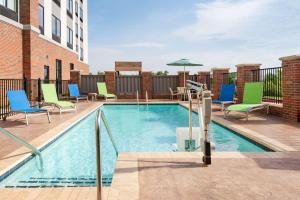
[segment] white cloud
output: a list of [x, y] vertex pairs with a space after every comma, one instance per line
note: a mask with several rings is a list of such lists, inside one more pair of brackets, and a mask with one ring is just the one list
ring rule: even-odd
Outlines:
[[[195, 9], [194, 16], [194, 21], [188, 20], [191, 15], [185, 15], [178, 17], [179, 21], [185, 21], [180, 28], [172, 32], [174, 25], [165, 23], [164, 29], [154, 29], [143, 21], [145, 28], [142, 32], [147, 32], [147, 35], [139, 33], [137, 29], [136, 35], [132, 36], [132, 28], [127, 33], [125, 30], [124, 35], [129, 35], [123, 40], [119, 39], [107, 45], [94, 43], [95, 46], [90, 45], [90, 52], [91, 70], [94, 72], [114, 69], [114, 62], [117, 60], [123, 60], [142, 61], [144, 70], [167, 70], [174, 74], [181, 68], [166, 66], [166, 63], [185, 57], [190, 59], [194, 62], [204, 64], [204, 67], [188, 68], [192, 73], [202, 70], [208, 70], [212, 67], [230, 67], [235, 71], [235, 65], [241, 63], [262, 63], [264, 67], [275, 67], [280, 65], [279, 57], [297, 54], [300, 52], [300, 3], [295, 0], [205, 0], [202, 4], [192, 5], [190, 10]], [[157, 16], [158, 20], [162, 16]], [[103, 48], [97, 48], [98, 45]], [[109, 37], [110, 41], [114, 41]]]
[[208, 2], [197, 4], [196, 21], [190, 25], [184, 26], [174, 32], [174, 36], [179, 36], [191, 41], [197, 41], [205, 39], [226, 38], [230, 38], [235, 37], [245, 30], [249, 24], [255, 23], [255, 19], [259, 18], [260, 14], [265, 11], [270, 0], [251, 0], [253, 1], [245, 0], [216, 0], [209, 3]]
[[154, 42], [135, 42], [133, 43], [116, 44], [110, 44], [102, 45], [103, 47], [112, 48], [162, 48], [166, 46], [162, 43]]
[[117, 46], [128, 48], [163, 48], [165, 45], [161, 43], [151, 42], [140, 42], [138, 43], [121, 44]]

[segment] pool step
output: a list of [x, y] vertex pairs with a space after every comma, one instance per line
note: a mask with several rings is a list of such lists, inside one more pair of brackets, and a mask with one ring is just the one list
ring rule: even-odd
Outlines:
[[[11, 185], [4, 186], [7, 188], [30, 188], [51, 187], [88, 187], [95, 186], [96, 184], [96, 179], [94, 178], [86, 178], [82, 177], [66, 178], [59, 177], [49, 178], [38, 178], [32, 177], [28, 180], [24, 180], [20, 181], [15, 185], [11, 186]], [[102, 177], [102, 180], [103, 186], [110, 186], [112, 181], [112, 177], [110, 176], [108, 177]]]

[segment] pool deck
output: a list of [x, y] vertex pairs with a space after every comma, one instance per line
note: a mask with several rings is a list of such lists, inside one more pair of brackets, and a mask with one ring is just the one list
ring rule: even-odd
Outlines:
[[[241, 134], [267, 147], [276, 151], [300, 151], [300, 123], [289, 122], [282, 118], [275, 116], [259, 112], [254, 112], [249, 115], [249, 120], [247, 121], [244, 114], [235, 112], [230, 113], [228, 117], [224, 118], [223, 112], [220, 111], [220, 107], [216, 105], [213, 105], [213, 115], [212, 120], [223, 126], [228, 128]], [[198, 104], [193, 104], [193, 110], [196, 111], [196, 105]], [[182, 103], [180, 104], [186, 107], [189, 105], [186, 103]]]
[[[224, 119], [221, 112], [214, 107], [213, 120], [272, 148], [282, 152], [248, 153], [226, 152], [213, 153], [212, 166], [204, 167], [201, 163], [201, 153], [132, 153], [120, 154], [117, 164], [112, 186], [103, 189], [103, 198], [112, 200], [121, 199], [226, 199], [297, 199], [300, 195], [300, 123], [291, 123], [279, 118], [256, 113], [247, 121], [239, 114], [232, 113], [229, 118]], [[0, 121], [0, 126], [23, 138], [35, 146], [40, 147], [59, 133], [101, 105], [101, 102], [92, 102], [88, 103], [78, 103], [78, 112], [63, 113], [60, 117], [58, 113], [51, 115], [53, 121], [49, 125], [45, 116], [29, 118], [30, 125], [26, 126], [21, 114], [11, 117], [5, 122]], [[18, 188], [0, 189], [0, 199], [40, 200], [61, 199], [69, 200], [96, 199], [96, 188], [82, 187], [72, 188]], [[6, 136], [0, 135], [0, 174], [21, 160], [30, 155], [27, 149], [19, 146], [8, 140]], [[159, 101], [165, 103], [167, 101]]]

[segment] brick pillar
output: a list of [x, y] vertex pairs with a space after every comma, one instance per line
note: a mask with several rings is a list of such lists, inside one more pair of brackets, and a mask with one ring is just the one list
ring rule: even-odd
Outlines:
[[73, 70], [71, 71], [70, 72], [70, 83], [75, 84], [77, 84], [80, 88], [81, 82], [81, 71], [77, 70]]
[[283, 70], [282, 72], [283, 86], [282, 84], [283, 94], [283, 117], [290, 120], [297, 122], [300, 122], [300, 55], [295, 55], [293, 56], [283, 57], [279, 59], [283, 62], [282, 63]]
[[142, 98], [146, 98], [146, 90], [148, 94], [148, 99], [152, 99], [152, 72], [142, 72], [141, 74], [142, 90]]
[[111, 93], [116, 94], [116, 72], [114, 71], [105, 71], [105, 81], [108, 92]]
[[185, 80], [186, 82], [189, 78], [189, 71], [186, 71], [184, 74], [184, 71], [180, 71], [178, 72], [179, 80], [179, 85], [180, 87], [184, 87], [185, 83], [184, 85], [184, 77], [185, 75]]
[[208, 71], [201, 71], [199, 72], [198, 73], [198, 81], [199, 83], [203, 83], [203, 84], [207, 82], [207, 77], [210, 76], [210, 72]]
[[21, 23], [26, 25], [29, 24], [37, 28], [38, 28], [38, 23], [39, 25], [38, 18], [38, 9], [39, 1], [37, 0], [24, 0], [20, 1], [20, 21]]
[[212, 82], [212, 93], [214, 94], [213, 99], [217, 99], [219, 98], [220, 88], [223, 83], [223, 74], [228, 74], [229, 72], [229, 68], [212, 68], [213, 79]]
[[237, 83], [236, 81], [237, 87], [237, 93], [238, 103], [240, 103], [243, 101], [243, 97], [244, 85], [246, 82], [252, 82], [252, 80], [251, 76], [247, 76], [247, 71], [249, 74], [249, 71], [254, 70], [259, 70], [261, 65], [262, 64], [238, 64], [237, 66], [236, 64], [237, 70]]

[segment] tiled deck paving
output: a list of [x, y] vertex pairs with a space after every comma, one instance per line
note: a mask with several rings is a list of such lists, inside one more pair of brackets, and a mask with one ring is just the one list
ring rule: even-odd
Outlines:
[[[118, 160], [116, 172], [114, 176], [112, 186], [104, 189], [104, 199], [198, 199], [297, 199], [300, 195], [300, 152], [271, 152], [266, 153], [214, 153], [211, 167], [202, 167], [200, 153], [131, 153], [121, 154]], [[298, 124], [287, 123], [277, 118], [259, 116], [250, 118], [248, 123], [235, 117], [226, 119], [225, 123], [236, 126], [259, 136], [274, 143], [284, 151], [299, 151], [300, 135], [300, 128]], [[46, 118], [31, 119], [33, 131], [29, 130], [24, 124], [19, 124], [16, 130], [26, 130], [26, 139], [36, 146], [39, 146], [72, 123], [91, 110], [97, 107], [101, 103], [90, 103], [80, 107], [77, 115], [64, 113], [62, 121], [60, 116], [52, 116], [53, 124], [47, 124]], [[96, 199], [96, 188], [74, 188], [45, 188], [23, 189], [0, 189], [0, 199], [21, 199], [64, 199], [68, 200], [91, 199]], [[0, 170], [24, 156], [15, 156], [11, 158], [3, 153], [0, 162]], [[215, 119], [224, 120], [220, 112], [215, 112]], [[38, 121], [44, 119], [45, 127], [37, 126]], [[25, 149], [21, 148], [11, 154], [25, 153]], [[265, 121], [269, 126], [260, 129]], [[0, 147], [4, 146], [2, 139], [0, 137]], [[16, 133], [6, 125], [9, 130]], [[0, 122], [1, 127], [4, 122]]]

